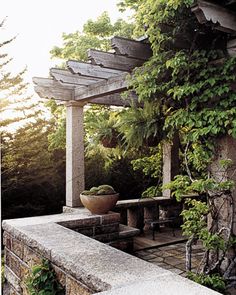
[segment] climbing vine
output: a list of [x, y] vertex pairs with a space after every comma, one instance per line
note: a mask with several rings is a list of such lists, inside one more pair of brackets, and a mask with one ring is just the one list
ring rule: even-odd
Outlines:
[[27, 289], [30, 295], [61, 295], [65, 294], [65, 290], [64, 289], [58, 281], [56, 277], [55, 271], [53, 269], [49, 261], [47, 260], [43, 259], [41, 264], [33, 266], [32, 270], [30, 274], [26, 280], [26, 283]]
[[[206, 201], [187, 200], [188, 209], [182, 212], [184, 220], [183, 231], [189, 238], [186, 248], [187, 252], [187, 270], [191, 270], [191, 247], [198, 239], [202, 242], [205, 252], [201, 267], [198, 271], [198, 275], [190, 276], [194, 280], [222, 291], [226, 285], [231, 287], [235, 282], [235, 278], [232, 274], [236, 262], [235, 253], [226, 261], [226, 254], [234, 250], [234, 237], [232, 233], [232, 217], [234, 213], [232, 198], [233, 182], [226, 173], [222, 174], [230, 164], [229, 160], [219, 164], [221, 171], [222, 179], [215, 179], [209, 169], [214, 156], [217, 152], [214, 139], [228, 135], [236, 139], [236, 103], [235, 80], [236, 58], [228, 55], [226, 45], [229, 35], [223, 32], [217, 31], [211, 24], [199, 24], [195, 16], [191, 11], [194, 0], [150, 0], [142, 1], [125, 0], [120, 3], [121, 10], [128, 7], [135, 11], [136, 29], [136, 35], [146, 35], [154, 55], [141, 67], [136, 69], [129, 81], [130, 90], [136, 92], [139, 100], [145, 110], [146, 105], [155, 110], [158, 117], [158, 127], [163, 129], [160, 141], [171, 139], [177, 132], [180, 138], [182, 162], [182, 173], [168, 186], [178, 199], [184, 194], [195, 192], [205, 195]], [[219, 226], [219, 219], [222, 214], [221, 210], [227, 204], [229, 209], [227, 225]]]

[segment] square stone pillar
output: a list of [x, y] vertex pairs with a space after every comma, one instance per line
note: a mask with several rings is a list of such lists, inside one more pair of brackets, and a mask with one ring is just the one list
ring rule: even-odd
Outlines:
[[[163, 185], [168, 184], [179, 172], [179, 138], [177, 133], [174, 137], [172, 141], [173, 142], [167, 141], [164, 142], [162, 147], [163, 151]], [[164, 191], [163, 189], [163, 196], [167, 197], [171, 197], [171, 192], [169, 189], [165, 189]]]
[[80, 194], [84, 189], [84, 137], [83, 114], [83, 106], [77, 102], [71, 101], [66, 104], [66, 206], [73, 207], [78, 207], [82, 206], [80, 199]]

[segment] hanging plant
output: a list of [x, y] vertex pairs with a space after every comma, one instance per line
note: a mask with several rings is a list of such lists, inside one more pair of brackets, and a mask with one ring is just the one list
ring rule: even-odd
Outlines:
[[138, 147], [144, 146], [153, 147], [158, 145], [163, 137], [162, 124], [160, 117], [156, 111], [157, 110], [153, 104], [147, 101], [142, 108], [140, 107], [132, 106], [121, 114], [121, 120], [118, 127], [120, 132], [124, 134], [124, 142], [129, 146], [140, 148]]
[[[101, 144], [106, 148], [115, 148], [119, 143], [119, 138], [121, 138], [121, 136], [116, 126], [119, 119], [118, 114], [119, 116], [119, 111], [114, 110], [110, 108], [105, 108], [101, 109], [98, 109], [98, 111], [93, 111], [88, 118], [88, 124], [86, 132], [89, 135], [90, 141], [96, 144]], [[86, 125], [86, 120], [85, 123]]]

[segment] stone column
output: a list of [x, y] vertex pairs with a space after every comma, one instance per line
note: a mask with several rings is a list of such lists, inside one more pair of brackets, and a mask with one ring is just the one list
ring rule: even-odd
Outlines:
[[80, 199], [80, 194], [84, 189], [84, 137], [83, 114], [83, 106], [77, 102], [72, 101], [67, 103], [66, 108], [66, 206], [73, 207], [77, 207], [82, 206]]
[[[179, 172], [179, 138], [177, 134], [175, 134], [175, 135], [172, 142], [166, 141], [163, 144], [163, 185], [164, 185], [170, 182]], [[169, 189], [165, 189], [164, 191], [163, 189], [163, 196], [168, 197], [172, 196], [171, 195], [171, 191]]]

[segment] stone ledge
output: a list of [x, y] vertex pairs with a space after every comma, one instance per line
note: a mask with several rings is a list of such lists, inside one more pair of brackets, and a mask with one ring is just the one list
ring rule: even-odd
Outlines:
[[186, 294], [197, 295], [201, 294], [202, 295], [215, 295], [221, 293], [216, 292], [205, 287], [199, 285], [189, 280], [176, 275], [163, 277], [158, 280], [148, 280], [144, 281], [144, 280], [130, 284], [104, 292], [96, 293], [98, 295], [142, 295], [146, 294], [155, 295], [181, 295]]
[[[141, 293], [106, 293], [110, 294], [167, 294], [163, 293], [168, 284], [173, 287], [168, 287], [168, 294], [176, 294], [176, 289], [184, 295], [188, 289], [190, 294], [204, 295], [219, 294], [183, 278], [159, 267], [123, 252], [57, 224], [59, 222], [75, 221], [83, 218], [87, 219], [92, 217], [88, 212], [82, 210], [80, 215], [75, 213], [60, 214], [48, 216], [7, 220], [3, 222], [3, 228], [15, 238], [19, 240], [43, 256], [47, 258], [55, 265], [70, 275], [84, 286], [93, 293], [102, 291], [117, 292], [123, 288], [129, 292], [130, 286], [137, 287]], [[146, 292], [146, 281], [149, 281], [154, 290], [155, 285], [157, 290], [151, 293]], [[100, 220], [104, 225], [107, 220], [99, 216]], [[18, 278], [9, 276], [9, 280], [13, 281]], [[196, 290], [197, 292], [191, 294], [191, 290]], [[85, 295], [88, 290], [84, 289]], [[178, 281], [178, 289], [176, 286]]]

